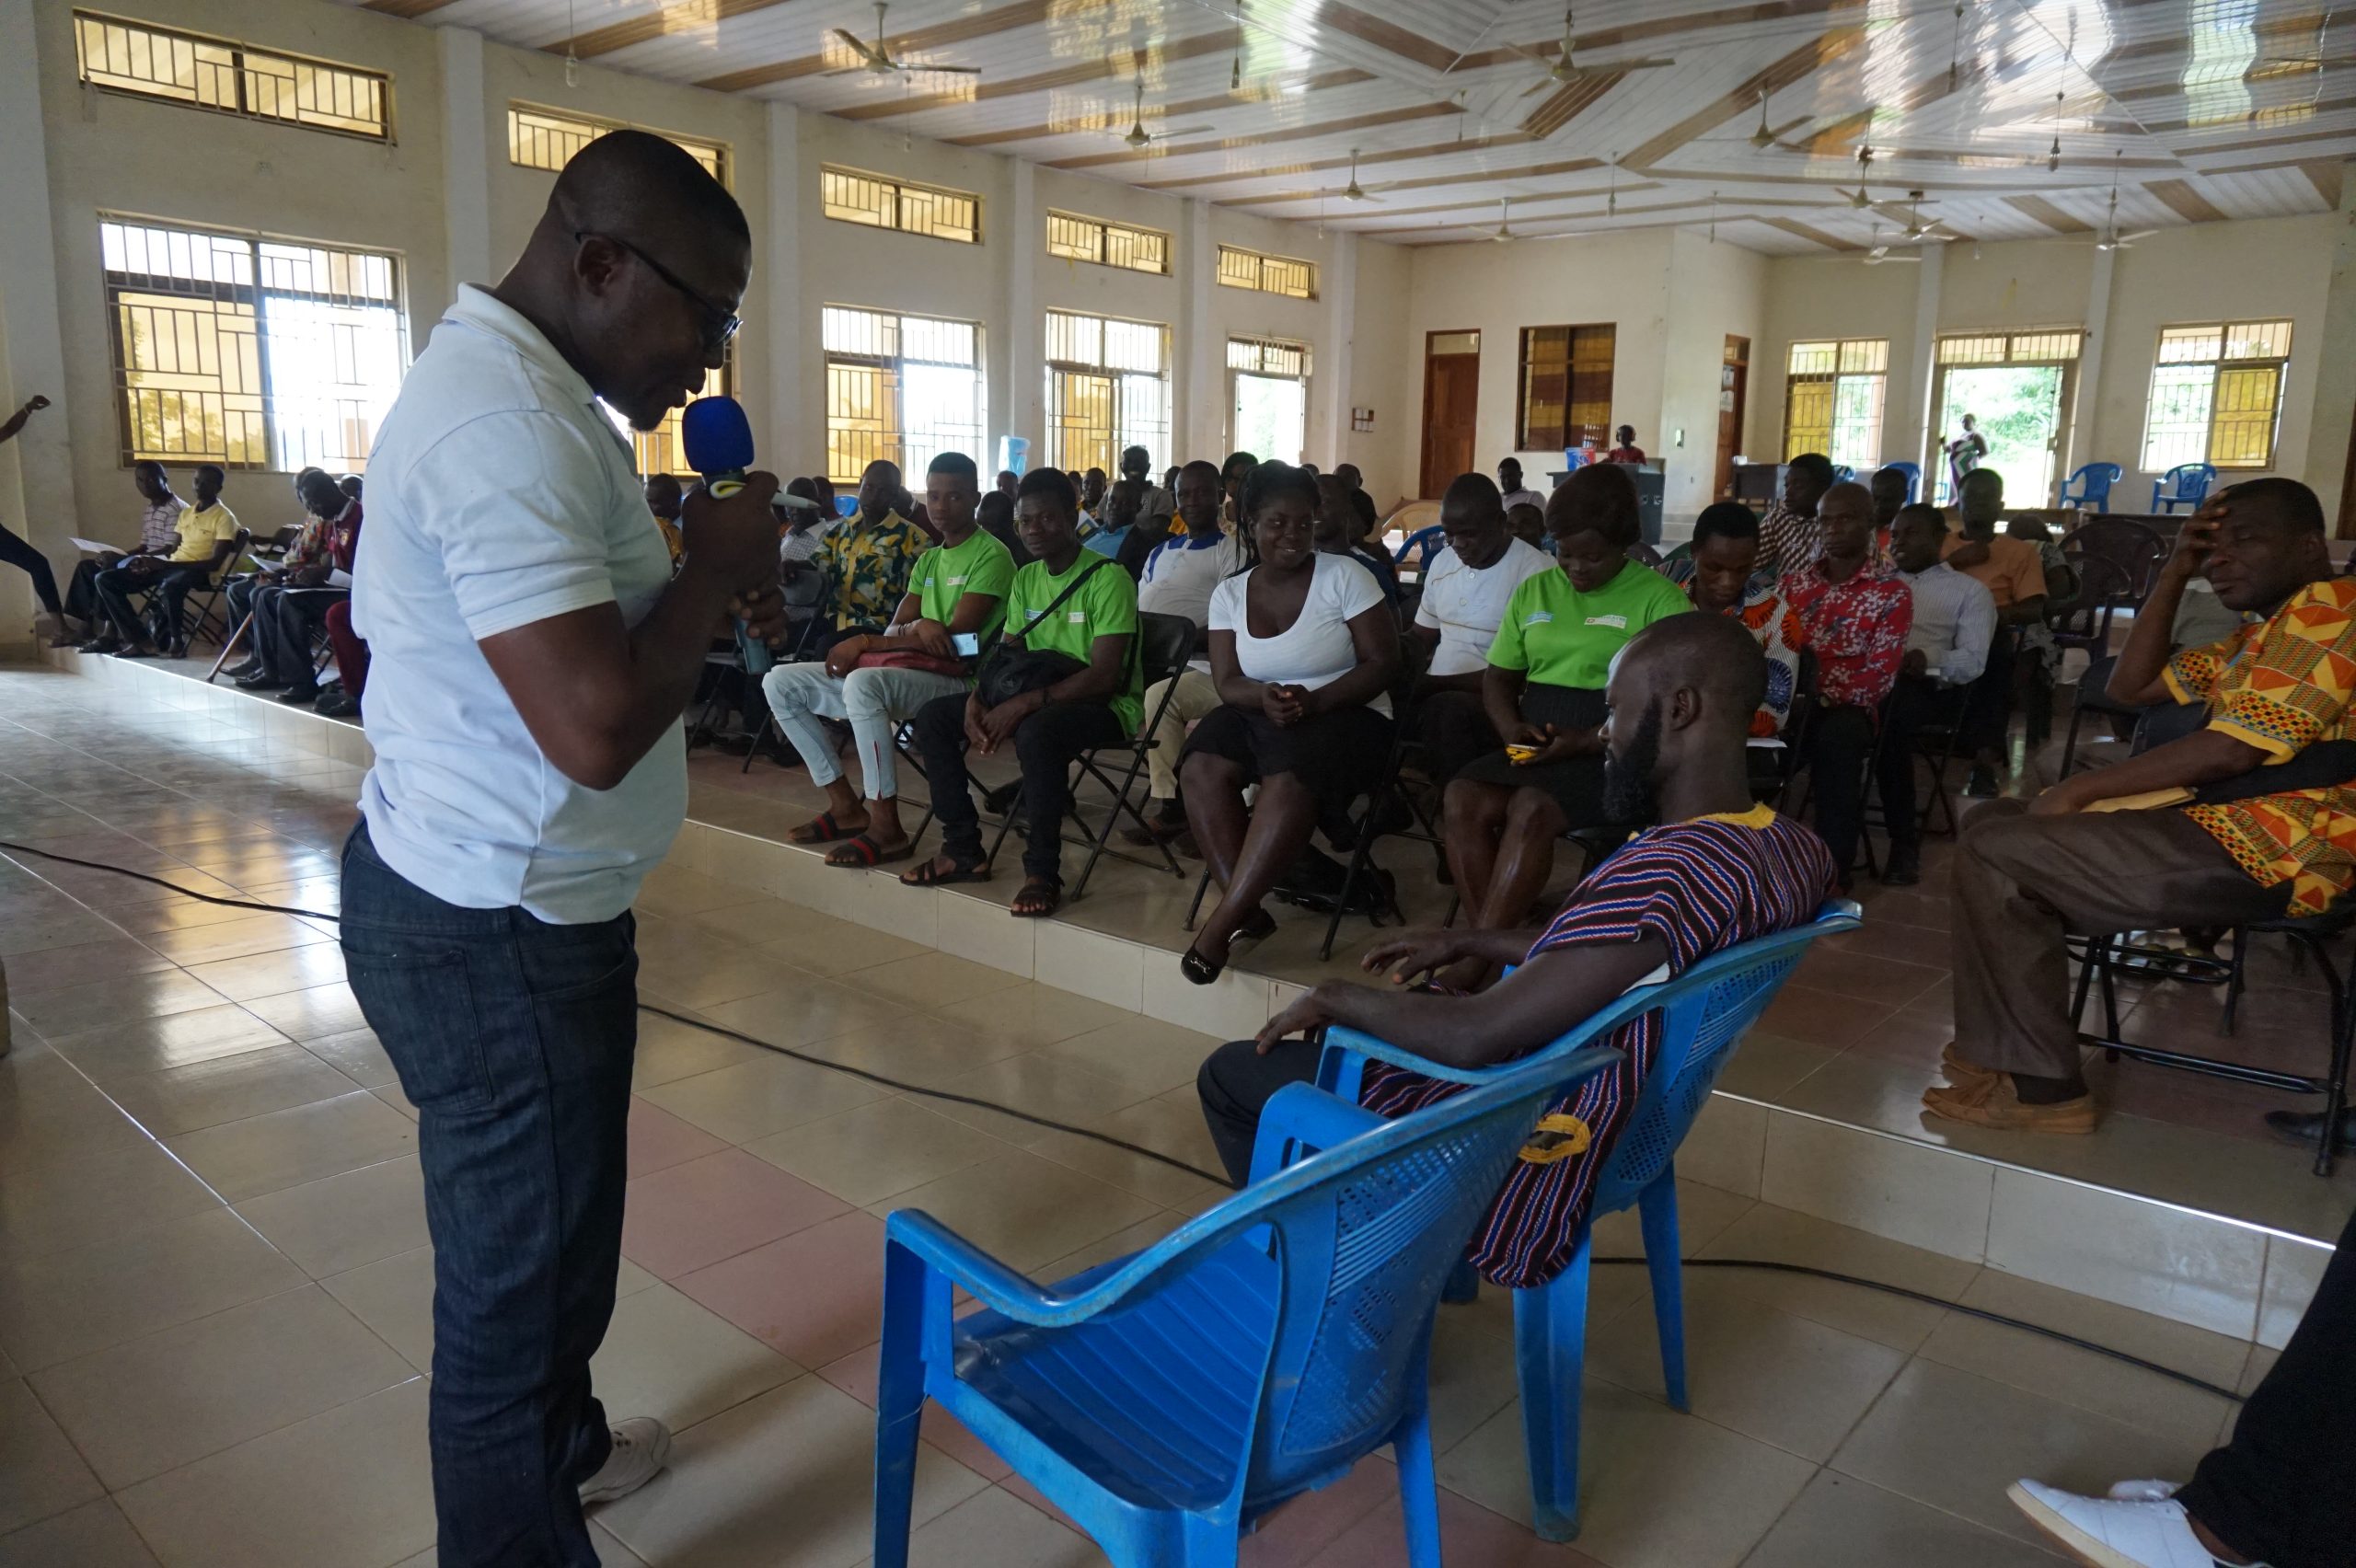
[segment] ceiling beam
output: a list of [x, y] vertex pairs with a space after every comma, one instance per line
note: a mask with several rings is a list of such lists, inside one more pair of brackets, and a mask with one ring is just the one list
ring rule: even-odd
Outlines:
[[[1300, 94], [1287, 94], [1253, 86], [1194, 99], [1146, 105], [1144, 118], [1166, 121], [1184, 115], [1216, 112], [1281, 97], [1295, 96], [1377, 80], [1373, 73], [1351, 68], [1324, 73], [1303, 80]], [[1048, 123], [941, 138], [947, 145], [977, 148], [1078, 133], [1087, 128]], [[1121, 130], [1116, 122], [1099, 129]]]
[[2227, 215], [2215, 207], [2188, 181], [2180, 179], [2145, 182], [2144, 189], [2189, 223], [2223, 222]]
[[721, 21], [770, 8], [785, 0], [687, 0], [684, 3], [665, 5], [656, 11], [628, 18], [542, 46], [544, 52], [586, 60], [668, 36], [710, 30], [716, 33]]
[[408, 19], [418, 18], [453, 4], [456, 0], [365, 0], [364, 8], [375, 13]]
[[[1025, 27], [1108, 8], [1109, 0], [1018, 0], [1013, 4], [906, 33], [888, 40], [895, 50], [930, 49], [979, 39]], [[694, 85], [710, 90], [728, 92], [746, 91], [778, 83], [818, 75], [837, 66], [834, 59], [824, 52], [749, 67], [695, 81]]]
[[2337, 212], [2340, 208], [2343, 197], [2345, 162], [2334, 159], [2304, 160], [2297, 167], [2314, 187], [2328, 211]]
[[2094, 226], [2075, 217], [2041, 196], [2015, 195], [2004, 198], [2006, 203], [2058, 234], [2081, 234], [2094, 232]]
[[1204, 144], [1189, 144], [1180, 155], [1157, 153], [1152, 149], [1098, 154], [1045, 161], [1042, 167], [1069, 170], [1101, 168], [1137, 163], [1170, 156], [1198, 156], [1202, 154], [1310, 139], [1462, 113], [1454, 103], [1440, 102], [1425, 104]]
[[980, 79], [971, 92], [906, 95], [872, 103], [837, 108], [826, 111], [847, 121], [862, 121], [909, 115], [965, 103], [1013, 98], [1103, 80], [1126, 78], [1138, 55], [1145, 55], [1149, 64], [1163, 65], [1228, 52], [1232, 40], [1218, 32], [1080, 60], [1058, 69], [1031, 76], [997, 81]]
[[1314, 27], [1331, 29], [1437, 73], [1446, 73], [1459, 57], [1444, 46], [1412, 30], [1335, 0], [1325, 0], [1311, 10]]
[[1740, 86], [1623, 156], [1623, 166], [1650, 176], [1657, 160], [1756, 107], [1761, 95], [1791, 86], [1821, 68], [1861, 49], [1867, 40], [1866, 29], [1854, 26], [1835, 29], [1811, 40], [1746, 79]]
[[[1797, 220], [1781, 215], [1749, 219], [1792, 235], [1833, 252], [1854, 252], [1861, 248]], [[1738, 218], [1746, 214], [1736, 214]]]

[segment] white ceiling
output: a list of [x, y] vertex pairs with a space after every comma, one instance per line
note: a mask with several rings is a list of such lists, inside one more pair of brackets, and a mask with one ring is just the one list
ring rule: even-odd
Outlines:
[[[1509, 44], [1553, 62], [1565, 29], [1560, 0], [895, 0], [884, 23], [891, 53], [916, 62], [979, 67], [979, 78], [832, 73], [849, 61], [831, 29], [874, 37], [875, 14], [860, 0], [347, 0], [629, 72], [764, 98], [1273, 216], [1309, 220], [1413, 245], [1487, 238], [1507, 198], [1518, 236], [1715, 222], [1720, 236], [1765, 252], [1806, 254], [1903, 241], [1911, 189], [1949, 235], [1994, 239], [2101, 232], [2115, 179], [2122, 230], [2334, 210], [2346, 159], [2356, 156], [2356, 12], [2292, 0], [1621, 0], [1576, 6], [1575, 80], [1560, 85]], [[1148, 128], [1187, 133], [1138, 151], [1120, 141], [1141, 75]], [[1868, 208], [1853, 205], [1861, 147], [1872, 148]], [[1763, 89], [1773, 145], [1754, 146]], [[1364, 202], [1343, 199], [1355, 150]], [[1640, 57], [1673, 61], [1658, 69], [1611, 70]]]

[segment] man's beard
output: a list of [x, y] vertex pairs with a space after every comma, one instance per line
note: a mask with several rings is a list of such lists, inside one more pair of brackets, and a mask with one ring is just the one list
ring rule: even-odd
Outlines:
[[1609, 822], [1632, 826], [1649, 825], [1658, 818], [1658, 801], [1651, 778], [1658, 763], [1664, 710], [1657, 697], [1648, 704], [1624, 750], [1610, 747], [1605, 754], [1602, 806]]

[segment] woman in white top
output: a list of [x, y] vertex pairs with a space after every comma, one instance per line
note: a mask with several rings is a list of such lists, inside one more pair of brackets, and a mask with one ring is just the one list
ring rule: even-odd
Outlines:
[[[1258, 940], [1275, 929], [1261, 900], [1307, 845], [1323, 806], [1338, 804], [1370, 786], [1387, 756], [1392, 734], [1388, 692], [1400, 665], [1396, 624], [1371, 573], [1351, 558], [1316, 551], [1312, 534], [1320, 498], [1313, 476], [1280, 462], [1256, 467], [1243, 490], [1242, 512], [1257, 541], [1259, 563], [1217, 586], [1209, 606], [1209, 657], [1222, 706], [1205, 717], [1187, 743], [1179, 769], [1188, 826], [1225, 894], [1182, 961], [1182, 972], [1195, 985], [1215, 982], [1237, 940]], [[1257, 782], [1257, 803], [1247, 813], [1242, 791]]]

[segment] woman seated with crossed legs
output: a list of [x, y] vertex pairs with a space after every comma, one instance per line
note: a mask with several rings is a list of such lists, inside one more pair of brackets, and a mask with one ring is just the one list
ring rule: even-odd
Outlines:
[[[1555, 842], [1568, 831], [1610, 821], [1603, 803], [1603, 689], [1613, 656], [1646, 626], [1692, 607], [1680, 589], [1624, 553], [1640, 536], [1635, 488], [1623, 465], [1592, 465], [1576, 470], [1550, 498], [1546, 514], [1559, 569], [1532, 575], [1514, 590], [1490, 651], [1481, 693], [1489, 719], [1507, 746], [1466, 765], [1445, 790], [1443, 828], [1449, 868], [1471, 925], [1474, 929], [1509, 929], [1522, 925], [1553, 870]], [[1488, 964], [1467, 959], [1435, 977], [1440, 985], [1468, 990], [1491, 977]]]
[[[1180, 778], [1188, 826], [1225, 894], [1181, 963], [1188, 981], [1209, 986], [1224, 968], [1235, 940], [1265, 938], [1275, 927], [1261, 901], [1306, 846], [1322, 811], [1371, 786], [1387, 757], [1392, 734], [1388, 691], [1401, 664], [1396, 623], [1371, 572], [1350, 557], [1319, 552], [1313, 544], [1320, 493], [1314, 478], [1301, 469], [1273, 461], [1254, 467], [1243, 489], [1241, 512], [1258, 548], [1259, 563], [1218, 583], [1209, 603], [1208, 653], [1221, 706], [1201, 720], [1181, 756]], [[1242, 790], [1257, 782], [1257, 801], [1247, 813]]]

